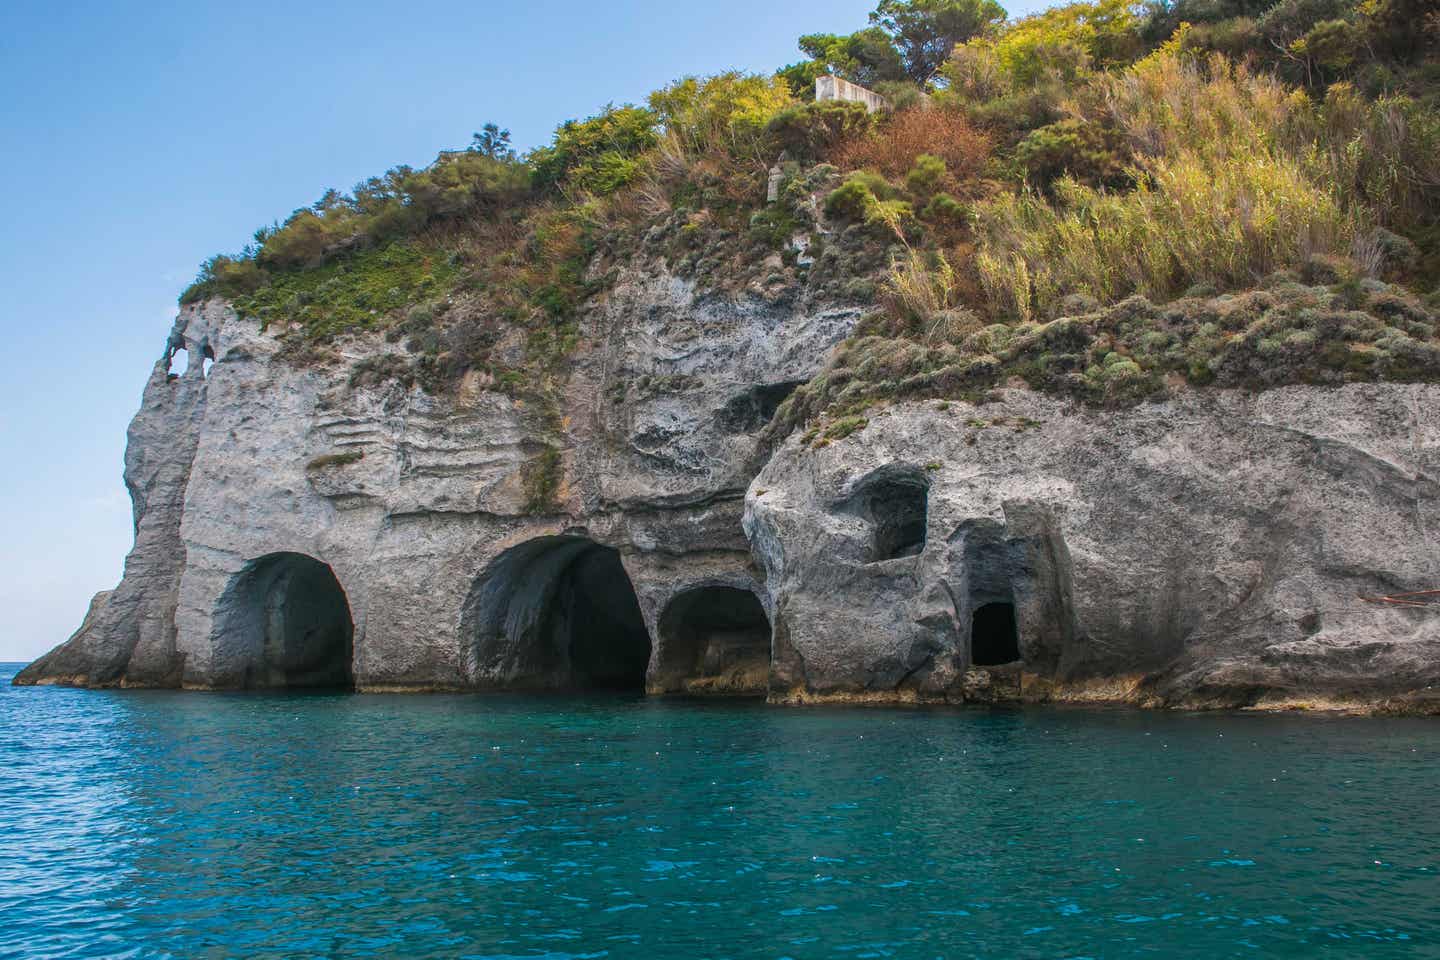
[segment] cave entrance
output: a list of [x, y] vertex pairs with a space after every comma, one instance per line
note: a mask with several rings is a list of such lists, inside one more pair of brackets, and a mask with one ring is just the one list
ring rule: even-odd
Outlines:
[[633, 587], [615, 549], [596, 546], [583, 552], [565, 573], [566, 581], [561, 586], [562, 602], [569, 600], [568, 635], [562, 641], [569, 651], [572, 684], [582, 688], [621, 690], [643, 690], [650, 657], [650, 640]]
[[741, 434], [754, 433], [769, 424], [782, 404], [804, 381], [785, 381], [775, 383], [755, 385], [730, 399], [717, 415], [717, 423], [724, 432], [731, 434]]
[[1019, 647], [1015, 605], [1009, 602], [989, 602], [976, 608], [972, 617], [971, 642], [971, 662], [977, 666], [997, 666], [1011, 663], [1021, 659]]
[[581, 536], [541, 537], [505, 551], [487, 566], [472, 588], [462, 616], [462, 633], [471, 639], [471, 675], [478, 685], [520, 689], [545, 689], [643, 691], [650, 658], [650, 639], [635, 592], [617, 551]]
[[353, 624], [346, 595], [330, 567], [311, 557], [296, 553], [275, 553], [248, 564], [232, 585], [218, 619], [225, 634], [241, 636], [252, 654], [244, 686], [270, 688], [353, 688]]
[[683, 591], [669, 602], [658, 623], [660, 653], [657, 674], [650, 688], [656, 692], [730, 696], [764, 696], [768, 690], [771, 652], [771, 628], [762, 604], [751, 590], [714, 584]]

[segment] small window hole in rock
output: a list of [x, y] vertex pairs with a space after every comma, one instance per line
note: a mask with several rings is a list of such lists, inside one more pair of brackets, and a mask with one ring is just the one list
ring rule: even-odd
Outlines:
[[203, 347], [202, 360], [202, 377], [208, 378], [211, 370], [215, 362], [215, 352], [208, 343]]
[[918, 555], [923, 551], [927, 539], [929, 485], [922, 472], [908, 468], [883, 469], [861, 485], [855, 497], [860, 514], [871, 524], [871, 540], [868, 552], [868, 562], [877, 562]]
[[189, 352], [184, 346], [173, 347], [169, 352], [167, 360], [167, 379], [176, 380], [189, 370]]

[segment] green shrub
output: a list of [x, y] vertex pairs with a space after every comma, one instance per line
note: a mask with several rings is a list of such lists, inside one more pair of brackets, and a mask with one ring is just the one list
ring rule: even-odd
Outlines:
[[778, 113], [768, 124], [766, 130], [773, 150], [777, 153], [784, 151], [794, 160], [811, 162], [826, 158], [837, 145], [870, 129], [874, 120], [863, 104], [845, 101], [824, 101], [793, 106]]
[[994, 39], [982, 38], [971, 44], [992, 44], [998, 69], [1016, 85], [1033, 85], [1049, 73], [1072, 81], [1092, 67], [1108, 68], [1129, 63], [1144, 53], [1137, 7], [1131, 0], [1093, 0], [1059, 5], [1019, 20], [1005, 28]]
[[832, 219], [858, 221], [867, 221], [878, 200], [872, 189], [860, 178], [853, 176], [826, 197], [825, 210], [826, 216]]
[[921, 211], [920, 215], [921, 219], [938, 224], [960, 225], [967, 221], [969, 214], [969, 208], [948, 193], [939, 193], [933, 196]]
[[940, 190], [947, 177], [946, 163], [940, 158], [930, 154], [921, 154], [906, 175], [905, 180], [907, 190], [916, 197], [923, 200], [930, 197]]
[[1317, 23], [1289, 47], [1290, 52], [1305, 58], [1318, 66], [1338, 73], [1353, 65], [1364, 41], [1361, 32], [1353, 23], [1338, 18]]
[[1043, 189], [1048, 189], [1055, 180], [1067, 175], [1081, 182], [1097, 186], [1124, 186], [1127, 159], [1121, 139], [1115, 131], [1099, 124], [1071, 117], [1029, 132], [1015, 147], [1015, 156], [1028, 182]]
[[823, 434], [825, 440], [841, 440], [865, 428], [868, 424], [868, 419], [858, 416], [842, 417], [830, 424]]
[[781, 78], [746, 75], [734, 70], [711, 77], [686, 77], [649, 95], [648, 105], [668, 135], [676, 138], [692, 156], [725, 153], [748, 160], [768, 162], [770, 158], [765, 131], [771, 120], [784, 109], [795, 105], [795, 100]]
[[253, 258], [234, 258], [218, 254], [204, 263], [198, 276], [180, 295], [179, 302], [183, 305], [194, 303], [215, 296], [234, 298], [255, 293], [269, 280], [268, 276]]
[[412, 241], [395, 241], [378, 247], [361, 250], [308, 269], [275, 270], [268, 274], [268, 282], [248, 293], [228, 291], [238, 313], [258, 319], [264, 328], [276, 323], [299, 328], [308, 339], [321, 340], [350, 329], [385, 325], [394, 313], [431, 300], [451, 290], [460, 275], [442, 249]]
[[1257, 20], [1257, 31], [1262, 38], [1280, 48], [1287, 48], [1300, 39], [1320, 23], [1340, 19], [1350, 12], [1348, 0], [1281, 0], [1263, 13]]
[[800, 227], [799, 221], [786, 209], [777, 204], [758, 211], [750, 217], [749, 234], [768, 248], [779, 249], [785, 246]]
[[600, 114], [582, 121], [571, 120], [557, 128], [551, 145], [535, 149], [526, 157], [533, 179], [538, 189], [551, 190], [566, 187], [571, 190], [606, 195], [633, 181], [643, 168], [642, 154], [657, 144], [656, 117], [652, 111], [632, 106], [609, 107]]

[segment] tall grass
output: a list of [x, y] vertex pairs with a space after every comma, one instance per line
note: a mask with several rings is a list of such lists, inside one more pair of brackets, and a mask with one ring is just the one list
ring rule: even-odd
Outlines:
[[1346, 253], [1356, 231], [1356, 220], [1343, 210], [1333, 195], [1313, 183], [1293, 160], [1262, 150], [1237, 150], [1218, 165], [1192, 149], [1149, 162], [1134, 191], [1115, 195], [1064, 179], [1057, 184], [1055, 204], [1032, 192], [1004, 195], [981, 208], [983, 238], [976, 262], [987, 297], [1000, 312], [1026, 320], [1051, 313], [1066, 294], [1085, 294], [1107, 303], [1136, 292], [1163, 301], [1202, 281], [1224, 287], [1244, 287], [1276, 269], [1319, 253]]
[[960, 275], [945, 252], [917, 250], [906, 245], [906, 252], [893, 266], [881, 289], [881, 302], [889, 316], [899, 321], [904, 332], [930, 344], [958, 341], [982, 325], [973, 311], [962, 306], [964, 287]]
[[1113, 194], [1064, 179], [1057, 184], [1053, 203], [1033, 193], [1006, 194], [978, 207], [980, 242], [976, 265], [987, 297], [996, 313], [1025, 319], [1053, 315], [1064, 296], [1084, 293], [1107, 303], [1135, 292], [1160, 300], [1172, 298], [1198, 282], [1231, 289], [1248, 286], [1267, 274], [1319, 254], [1345, 257], [1372, 228], [1431, 202], [1440, 176], [1440, 131], [1409, 103], [1367, 103], [1342, 88], [1318, 106], [1269, 75], [1256, 74], [1219, 56], [1199, 63], [1182, 53], [1177, 40], [1121, 74], [1096, 79], [1102, 113], [1085, 119], [1114, 125], [1130, 144], [1134, 190]]

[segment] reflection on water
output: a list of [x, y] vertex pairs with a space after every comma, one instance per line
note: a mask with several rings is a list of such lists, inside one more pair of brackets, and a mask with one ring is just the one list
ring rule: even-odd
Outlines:
[[1362, 957], [1440, 956], [1440, 820], [1435, 815], [1440, 723], [1055, 710], [963, 711], [812, 710], [610, 699], [435, 696], [223, 695], [15, 688], [0, 686], [0, 956], [53, 957], [1028, 957], [1308, 956], [1328, 947]]

